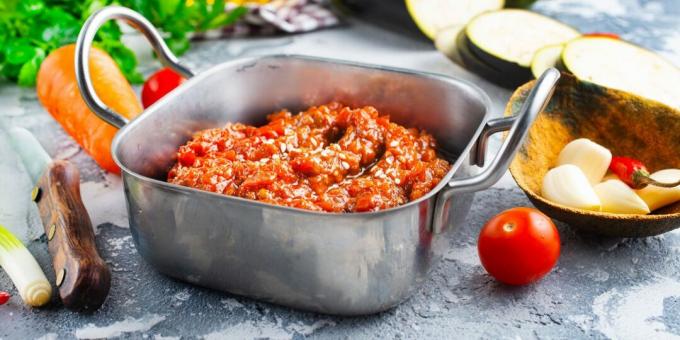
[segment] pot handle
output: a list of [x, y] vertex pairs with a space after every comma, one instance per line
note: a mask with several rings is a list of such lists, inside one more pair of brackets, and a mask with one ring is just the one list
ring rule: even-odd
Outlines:
[[455, 193], [479, 191], [487, 188], [493, 185], [502, 177], [527, 134], [533, 122], [538, 115], [547, 105], [555, 89], [557, 82], [560, 77], [560, 72], [553, 67], [544, 72], [537, 81], [520, 109], [518, 115], [494, 119], [487, 121], [472, 152], [471, 157], [472, 163], [483, 167], [488, 138], [495, 133], [509, 130], [506, 138], [493, 161], [478, 174], [470, 177], [452, 179], [439, 195], [437, 199], [434, 218], [435, 231], [440, 230], [444, 221], [446, 204]]
[[123, 20], [141, 32], [151, 44], [162, 64], [169, 67], [188, 79], [193, 76], [192, 72], [178, 61], [177, 57], [171, 52], [158, 31], [149, 21], [140, 14], [128, 8], [117, 6], [109, 6], [101, 9], [92, 14], [83, 25], [76, 41], [75, 64], [75, 69], [77, 84], [83, 99], [90, 109], [102, 119], [117, 128], [124, 126], [129, 120], [125, 117], [115, 112], [105, 105], [96, 93], [91, 79], [89, 67], [89, 55], [93, 40], [100, 27], [109, 20], [116, 19]]

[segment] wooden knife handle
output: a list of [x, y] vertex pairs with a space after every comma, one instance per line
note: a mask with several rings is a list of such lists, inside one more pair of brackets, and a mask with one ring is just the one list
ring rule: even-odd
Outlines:
[[49, 250], [52, 257], [59, 294], [65, 306], [70, 309], [78, 311], [94, 311], [102, 305], [108, 294], [110, 287], [110, 273], [108, 267], [97, 252], [92, 224], [81, 198], [79, 171], [74, 165], [65, 161], [54, 161], [48, 167], [38, 183], [37, 191], [34, 191], [34, 199], [37, 203], [48, 240]]

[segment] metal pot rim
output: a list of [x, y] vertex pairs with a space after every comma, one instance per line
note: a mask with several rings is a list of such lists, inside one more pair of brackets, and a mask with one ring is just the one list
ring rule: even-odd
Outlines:
[[[114, 160], [124, 173], [138, 179], [150, 182], [174, 191], [185, 192], [195, 194], [207, 194], [219, 199], [230, 201], [234, 200], [246, 204], [259, 205], [265, 207], [316, 215], [339, 216], [348, 216], [359, 215], [363, 218], [367, 216], [377, 216], [392, 213], [420, 203], [431, 198], [437, 194], [447, 185], [475, 144], [475, 142], [481, 133], [490, 114], [490, 100], [487, 94], [476, 85], [466, 80], [448, 77], [433, 73], [414, 71], [406, 69], [325, 58], [292, 54], [276, 54], [264, 56], [240, 58], [217, 64], [189, 79], [178, 87], [155, 103], [136, 118], [123, 126], [117, 133], [112, 143], [112, 154]], [[457, 157], [450, 169], [438, 184], [425, 195], [417, 199], [398, 206], [382, 210], [369, 212], [340, 213], [334, 212], [322, 212], [267, 203], [234, 196], [230, 196], [193, 188], [170, 183], [142, 175], [129, 169], [118, 157], [118, 148], [124, 141], [127, 132], [163, 107], [165, 102], [169, 102], [191, 86], [223, 68], [227, 68], [242, 64], [246, 67], [262, 61], [272, 61], [290, 59], [314, 62], [328, 63], [375, 70], [413, 75], [438, 81], [445, 82], [468, 88], [475, 93], [482, 102], [485, 112], [481, 123], [463, 151]]]

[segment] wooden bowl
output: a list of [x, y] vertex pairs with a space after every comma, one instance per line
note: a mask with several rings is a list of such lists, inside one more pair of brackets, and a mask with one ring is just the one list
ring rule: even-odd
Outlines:
[[[544, 112], [539, 115], [529, 132], [527, 139], [510, 166], [510, 171], [515, 181], [537, 208], [552, 218], [565, 222], [577, 230], [616, 237], [643, 237], [657, 235], [680, 227], [680, 202], [656, 210], [649, 215], [624, 215], [575, 209], [550, 202], [540, 195], [543, 178], [547, 171], [554, 166], [559, 153], [566, 144], [575, 139], [585, 137], [610, 149], [612, 154], [637, 158], [644, 162], [651, 172], [671, 168], [680, 168], [680, 110], [624, 92], [603, 87], [587, 82], [578, 80], [571, 75], [563, 74], [552, 99]], [[506, 108], [505, 115], [513, 115], [518, 111], [533, 85], [533, 81], [518, 88], [512, 96]]]

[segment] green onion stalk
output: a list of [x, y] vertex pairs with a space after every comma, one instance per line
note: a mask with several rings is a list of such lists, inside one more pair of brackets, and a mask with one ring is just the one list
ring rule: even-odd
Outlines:
[[0, 265], [5, 271], [13, 282], [23, 300], [28, 306], [35, 307], [43, 306], [49, 302], [52, 294], [52, 288], [40, 266], [32, 255], [28, 250], [11, 232], [0, 225]]

